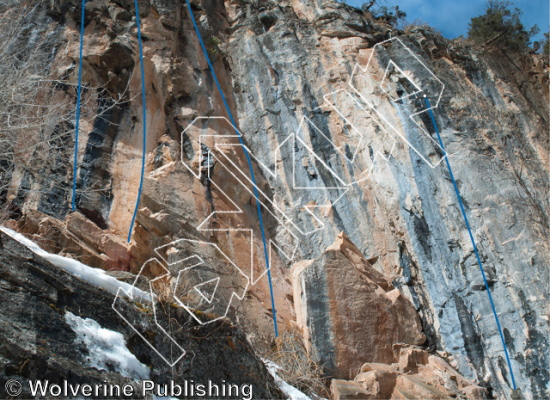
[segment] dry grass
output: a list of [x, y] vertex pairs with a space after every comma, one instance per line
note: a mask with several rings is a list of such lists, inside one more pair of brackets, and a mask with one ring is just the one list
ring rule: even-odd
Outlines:
[[328, 379], [324, 377], [322, 366], [315, 362], [311, 354], [307, 352], [301, 331], [297, 326], [288, 324], [275, 341], [274, 346], [263, 356], [281, 367], [277, 374], [285, 381], [296, 388], [314, 398], [330, 398], [330, 394], [327, 388]]
[[173, 302], [173, 298], [174, 294], [172, 288], [171, 276], [166, 276], [164, 277], [155, 279], [150, 281], [153, 292], [158, 296], [158, 300], [162, 302], [171, 303]]
[[400, 29], [404, 31], [407, 35], [411, 33], [414, 28], [419, 28], [417, 27], [424, 28], [429, 28], [429, 24], [426, 22], [420, 19], [416, 19], [411, 22], [409, 21], [404, 21], [400, 27]]

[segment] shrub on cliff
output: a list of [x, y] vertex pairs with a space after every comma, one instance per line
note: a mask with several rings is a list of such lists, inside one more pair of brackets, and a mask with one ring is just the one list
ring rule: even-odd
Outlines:
[[512, 3], [507, 1], [489, 0], [486, 5], [486, 10], [485, 14], [472, 18], [469, 24], [468, 37], [477, 43], [496, 46], [517, 51], [523, 51], [527, 50], [530, 44], [531, 38], [539, 32], [539, 28], [535, 24], [528, 32], [520, 20], [522, 12], [519, 8], [510, 9]]
[[393, 26], [397, 26], [401, 21], [403, 21], [407, 14], [403, 11], [399, 9], [399, 6], [390, 7], [382, 6], [378, 8], [378, 9], [374, 15], [376, 19], [385, 21], [387, 23]]
[[373, 18], [379, 21], [384, 22], [394, 27], [398, 27], [398, 24], [402, 23], [407, 15], [403, 10], [399, 9], [399, 5], [387, 7], [387, 6], [380, 5], [381, 1], [374, 0], [370, 0], [362, 4], [360, 8], [357, 8], [368, 18]]
[[542, 45], [543, 52], [545, 55], [549, 55], [550, 53], [550, 42], [549, 33], [547, 32], [544, 33], [545, 38]]
[[[0, 221], [21, 212], [18, 207], [29, 193], [61, 193], [63, 198], [68, 198], [72, 183], [77, 90], [76, 79], [78, 72], [78, 52], [70, 54], [77, 59], [73, 64], [64, 65], [57, 74], [51, 72], [57, 49], [61, 48], [59, 37], [47, 22], [41, 22], [41, 10], [39, 1], [0, 0], [0, 89]], [[103, 86], [93, 87], [87, 82], [83, 82], [83, 92], [80, 108], [81, 127], [89, 129], [94, 122], [111, 123], [103, 117], [108, 115], [111, 109], [123, 102], [124, 93], [117, 98], [108, 92]], [[94, 181], [89, 187], [77, 189], [79, 195], [85, 196], [94, 191], [108, 190]], [[13, 181], [17, 182], [17, 176], [21, 176], [19, 187], [12, 185]]]

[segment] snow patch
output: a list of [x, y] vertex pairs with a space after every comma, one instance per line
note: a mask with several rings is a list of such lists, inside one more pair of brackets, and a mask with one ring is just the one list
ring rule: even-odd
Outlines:
[[264, 363], [266, 367], [270, 373], [273, 377], [276, 384], [281, 391], [287, 396], [288, 400], [312, 400], [311, 398], [299, 390], [289, 384], [280, 378], [277, 373], [278, 370], [282, 369], [280, 366], [269, 360], [263, 359]]
[[93, 268], [73, 259], [67, 257], [51, 254], [42, 249], [36, 244], [21, 234], [3, 226], [0, 226], [0, 230], [28, 248], [36, 254], [70, 274], [103, 289], [116, 296], [119, 288], [122, 289], [119, 295], [138, 302], [151, 301], [151, 294], [141, 290], [125, 282], [122, 282], [113, 277], [106, 274], [104, 270], [97, 268]]
[[86, 358], [89, 365], [101, 370], [114, 370], [127, 377], [137, 380], [148, 379], [150, 375], [149, 369], [136, 358], [129, 350], [126, 345], [124, 337], [121, 333], [109, 330], [101, 327], [98, 322], [90, 318], [84, 319], [67, 311], [64, 318], [68, 325], [69, 324], [77, 336], [75, 343], [80, 345], [84, 344], [89, 353]]

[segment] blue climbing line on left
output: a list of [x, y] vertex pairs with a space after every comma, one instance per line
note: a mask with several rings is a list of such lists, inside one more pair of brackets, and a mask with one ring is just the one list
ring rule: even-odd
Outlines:
[[80, 112], [81, 91], [82, 69], [83, 47], [84, 26], [85, 8], [85, 1], [87, 0], [82, 0], [81, 25], [80, 45], [79, 66], [78, 88], [77, 99], [76, 122], [75, 144], [74, 161], [73, 181], [72, 202], [72, 210], [75, 211], [76, 178], [77, 174], [78, 145], [79, 126]]
[[[458, 200], [469, 234], [481, 273], [496, 322], [502, 343], [504, 350], [511, 378], [514, 390], [517, 390], [509, 356], [503, 334], [493, 300], [485, 274], [482, 265], [475, 242], [465, 211], [459, 192], [458, 188], [453, 175], [447, 155], [445, 159], [448, 169]], [[444, 146], [427, 97], [425, 97], [425, 101], [441, 147], [445, 152]]]
[[136, 17], [137, 25], [139, 48], [141, 71], [143, 112], [143, 140], [142, 161], [140, 182], [137, 200], [128, 235], [128, 243], [130, 242], [133, 228], [138, 209], [143, 185], [144, 171], [145, 167], [146, 145], [146, 97], [145, 88], [144, 71], [143, 58], [142, 45], [139, 14], [138, 2], [139, 1], [135, 0]]

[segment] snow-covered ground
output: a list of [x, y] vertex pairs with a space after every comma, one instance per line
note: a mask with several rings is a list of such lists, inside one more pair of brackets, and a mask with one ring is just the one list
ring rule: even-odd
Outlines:
[[[94, 320], [89, 318], [83, 319], [67, 311], [65, 315], [65, 320], [73, 329], [77, 335], [77, 340], [88, 348], [90, 355], [88, 359], [91, 366], [100, 369], [108, 369], [106, 365], [111, 365], [123, 375], [136, 380], [149, 378], [149, 369], [138, 360], [127, 348], [122, 334], [103, 328]], [[119, 280], [106, 274], [104, 270], [90, 267], [76, 260], [67, 257], [51, 254], [42, 249], [38, 245], [19, 233], [5, 227], [0, 226], [0, 230], [28, 248], [36, 254], [70, 274], [96, 286], [104, 289], [116, 296], [118, 292], [137, 301], [151, 301], [151, 294]], [[282, 368], [269, 360], [264, 360], [265, 365], [273, 377], [280, 390], [287, 395], [289, 400], [313, 400], [308, 396], [278, 377], [277, 371]]]
[[80, 345], [83, 344], [89, 352], [87, 359], [87, 364], [92, 367], [109, 371], [111, 367], [122, 375], [133, 379], [136, 381], [150, 378], [150, 371], [148, 367], [141, 363], [130, 351], [127, 347], [123, 334], [107, 329], [101, 327], [98, 322], [90, 318], [84, 319], [69, 312], [66, 312], [64, 319], [77, 335], [75, 343]]
[[277, 371], [281, 369], [281, 367], [273, 362], [269, 360], [263, 359], [264, 363], [266, 367], [274, 379], [276, 384], [283, 393], [288, 396], [288, 400], [312, 400], [311, 398], [299, 390], [289, 384], [283, 380], [278, 376]]
[[51, 254], [42, 249], [35, 243], [19, 233], [5, 227], [0, 226], [0, 230], [25, 246], [31, 250], [31, 251], [72, 275], [103, 289], [116, 296], [119, 288], [122, 289], [118, 295], [129, 297], [138, 302], [151, 301], [151, 294], [141, 290], [127, 283], [120, 281], [113, 277], [106, 274], [104, 270], [88, 266], [76, 260], [67, 257]]

